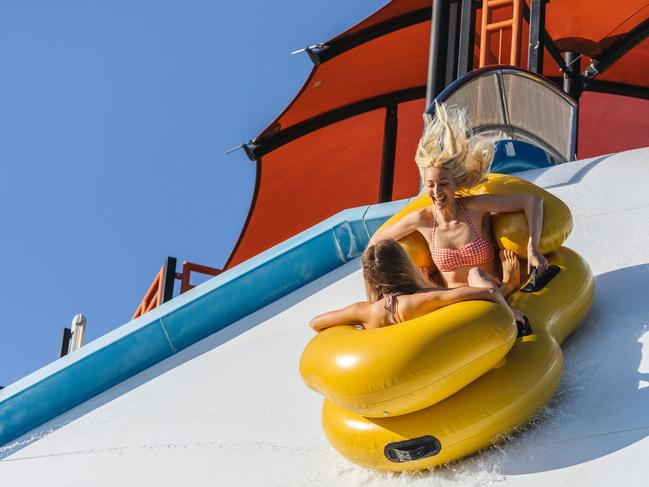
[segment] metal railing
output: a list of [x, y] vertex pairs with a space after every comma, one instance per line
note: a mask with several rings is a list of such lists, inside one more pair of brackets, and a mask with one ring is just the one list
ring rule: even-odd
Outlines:
[[206, 275], [215, 276], [221, 274], [224, 270], [186, 261], [183, 261], [183, 268], [181, 273], [176, 273], [176, 279], [181, 280], [180, 292], [181, 294], [195, 287], [196, 286], [190, 283], [191, 274], [192, 272]]
[[[176, 259], [168, 256], [164, 264], [159, 270], [132, 317], [134, 319], [152, 310], [173, 298], [175, 279], [180, 281], [179, 293], [181, 294], [195, 287], [191, 282], [192, 273], [214, 276], [221, 274], [224, 270], [186, 261], [183, 262], [181, 272], [176, 272]], [[70, 328], [64, 328], [61, 343], [60, 358], [82, 347], [83, 343], [87, 320], [83, 314], [76, 314], [73, 319]]]
[[172, 257], [167, 257], [166, 261], [160, 269], [132, 317], [134, 319], [155, 308], [173, 297], [173, 291], [175, 275], [176, 259]]
[[165, 264], [161, 267], [138, 307], [132, 318], [134, 319], [170, 300], [173, 298], [174, 284], [176, 279], [180, 281], [180, 286], [179, 295], [195, 287], [191, 282], [191, 277], [192, 273], [197, 273], [212, 276], [219, 275], [224, 270], [186, 261], [183, 262], [181, 272], [176, 272], [176, 259], [173, 257], [167, 257]]

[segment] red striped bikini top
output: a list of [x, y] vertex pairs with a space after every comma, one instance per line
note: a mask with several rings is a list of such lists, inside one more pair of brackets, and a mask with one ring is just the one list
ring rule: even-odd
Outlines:
[[397, 312], [398, 302], [396, 298], [404, 293], [398, 292], [394, 292], [392, 293], [386, 293], [384, 296], [385, 300], [384, 309], [387, 311], [388, 321], [391, 324], [398, 324], [399, 320]]
[[436, 214], [433, 226], [431, 244], [431, 253], [432, 259], [438, 269], [443, 272], [449, 272], [464, 267], [475, 267], [489, 262], [495, 258], [493, 247], [492, 243], [482, 238], [474, 226], [464, 209], [459, 200], [455, 200], [460, 208], [465, 219], [469, 224], [477, 238], [473, 241], [457, 249], [435, 247], [435, 230], [437, 226], [436, 219]]

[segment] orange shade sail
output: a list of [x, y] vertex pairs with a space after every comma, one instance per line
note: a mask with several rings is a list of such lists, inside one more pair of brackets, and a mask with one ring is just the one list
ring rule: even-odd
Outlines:
[[[257, 182], [248, 217], [227, 266], [235, 265], [346, 208], [379, 202], [381, 163], [384, 151], [394, 150], [394, 179], [392, 199], [404, 198], [418, 192], [419, 178], [413, 157], [422, 128], [421, 115], [424, 111], [431, 18], [431, 0], [393, 0], [361, 22], [310, 52], [315, 64], [302, 89], [284, 111], [247, 148], [257, 162]], [[545, 29], [559, 51], [572, 51], [582, 55], [577, 62], [582, 73], [589, 65], [605, 67], [587, 87], [581, 101], [579, 132], [579, 157], [585, 157], [648, 145], [649, 136], [649, 4], [645, 0], [552, 0], [547, 2]], [[396, 108], [398, 120], [394, 148], [384, 147], [387, 107]], [[489, 46], [489, 60], [496, 64], [499, 53], [508, 52], [511, 38], [492, 36]], [[543, 74], [559, 83], [562, 75], [558, 61], [545, 49]], [[528, 23], [522, 25], [521, 68], [527, 65]], [[609, 56], [624, 40], [636, 39], [618, 60]], [[511, 17], [511, 6], [494, 11], [492, 22]], [[476, 30], [473, 57], [478, 60], [480, 8], [475, 19]]]

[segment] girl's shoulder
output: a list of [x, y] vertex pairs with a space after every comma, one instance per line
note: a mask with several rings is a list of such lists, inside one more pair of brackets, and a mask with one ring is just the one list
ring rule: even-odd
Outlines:
[[366, 303], [367, 307], [366, 308], [365, 318], [363, 321], [363, 326], [367, 329], [385, 327], [388, 323], [386, 318], [385, 297], [373, 303]]
[[466, 196], [459, 198], [460, 203], [465, 210], [475, 217], [481, 217], [490, 212], [490, 206], [489, 195], [472, 195], [470, 196]]
[[462, 204], [464, 208], [470, 208], [475, 206], [479, 206], [483, 199], [484, 195], [471, 195], [469, 196], [465, 196], [457, 197], [457, 200]]
[[416, 214], [418, 226], [430, 226], [434, 220], [435, 216], [434, 210], [432, 205], [430, 205], [425, 207], [417, 209], [411, 213]]

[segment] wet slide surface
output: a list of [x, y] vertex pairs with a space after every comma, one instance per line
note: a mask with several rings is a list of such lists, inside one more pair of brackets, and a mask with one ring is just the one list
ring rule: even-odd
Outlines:
[[364, 298], [358, 259], [346, 265], [79, 406], [0, 450], [0, 475], [3, 485], [94, 486], [148, 485], [318, 486], [349, 485], [379, 486], [512, 485], [645, 485], [649, 472], [649, 291], [649, 188], [649, 148], [523, 173], [523, 177], [544, 187], [567, 202], [573, 212], [574, 230], [566, 244], [586, 258], [596, 276], [597, 292], [590, 316], [564, 344], [565, 365], [563, 380], [554, 399], [529, 426], [493, 448], [446, 467], [427, 472], [393, 475], [368, 471], [347, 462], [328, 445], [320, 426], [321, 397], [304, 386], [298, 374], [298, 357], [312, 335], [306, 324], [313, 315]]

